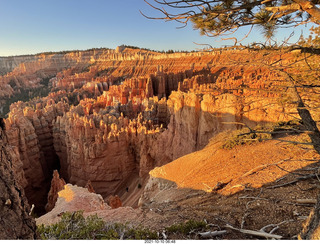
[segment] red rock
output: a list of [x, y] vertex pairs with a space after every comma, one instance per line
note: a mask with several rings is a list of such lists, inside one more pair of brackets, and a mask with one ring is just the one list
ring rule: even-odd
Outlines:
[[[164, 54], [142, 50], [126, 49], [117, 52], [113, 50], [102, 50], [82, 52], [74, 52], [64, 55], [57, 55], [55, 68], [51, 56], [43, 56], [41, 63], [30, 62], [22, 65], [7, 76], [11, 79], [15, 74], [19, 79], [26, 74], [31, 76], [47, 67], [57, 76], [50, 81], [54, 89], [63, 89], [35, 102], [24, 103], [20, 102], [12, 105], [8, 120], [8, 138], [17, 155], [17, 163], [22, 162], [27, 185], [25, 189], [31, 199], [35, 198], [38, 187], [45, 185], [50, 177], [49, 173], [59, 164], [61, 176], [69, 182], [83, 187], [89, 180], [94, 182], [95, 191], [104, 197], [117, 194], [130, 175], [137, 174], [142, 178], [148, 177], [148, 172], [157, 166], [161, 166], [189, 153], [204, 148], [212, 137], [221, 131], [240, 128], [243, 123], [253, 127], [259, 123], [288, 120], [290, 112], [295, 112], [294, 105], [283, 105], [277, 102], [280, 96], [279, 90], [275, 91], [286, 80], [277, 73], [266, 68], [261, 68], [249, 63], [262, 58], [261, 54], [253, 55], [241, 51], [237, 52], [229, 51], [218, 53], [208, 52]], [[249, 65], [236, 66], [230, 64], [230, 54], [238, 61]], [[70, 60], [70, 67], [64, 64]]]
[[62, 190], [58, 192], [58, 198], [56, 203], [54, 207], [51, 211], [37, 219], [36, 218], [37, 224], [49, 224], [54, 223], [60, 220], [62, 214], [66, 212], [82, 211], [85, 213], [89, 213], [94, 211], [103, 210], [107, 210], [111, 208], [103, 201], [102, 196], [94, 193], [90, 193], [87, 189], [69, 184], [66, 184]]
[[109, 196], [107, 202], [109, 206], [113, 209], [117, 208], [122, 207], [122, 203], [118, 195], [112, 196], [113, 195]]
[[8, 145], [4, 131], [0, 128], [0, 145], [1, 147], [0, 152], [1, 156], [0, 175], [0, 188], [1, 194], [0, 209], [1, 207], [0, 216], [1, 221], [0, 234], [0, 239], [4, 240], [13, 239], [37, 239], [35, 220], [29, 215], [30, 208], [23, 189], [19, 183], [16, 177], [15, 171], [12, 166], [15, 161], [11, 157], [10, 153], [10, 149]]
[[85, 187], [86, 188], [87, 188], [90, 193], [95, 193], [95, 191], [92, 185], [90, 180], [89, 179]]
[[58, 192], [65, 188], [64, 187], [64, 185], [67, 183], [63, 180], [65, 179], [60, 178], [59, 174], [57, 170], [56, 169], [53, 173], [53, 177], [51, 181], [51, 186], [50, 190], [48, 194], [48, 201], [46, 207], [46, 211], [48, 212], [52, 210], [53, 209], [58, 198]]

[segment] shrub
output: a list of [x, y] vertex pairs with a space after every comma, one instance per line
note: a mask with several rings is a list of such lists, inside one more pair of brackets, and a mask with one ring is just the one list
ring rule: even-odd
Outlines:
[[[41, 225], [37, 227], [37, 231], [41, 239], [46, 240], [157, 240], [164, 237], [157, 232], [140, 226], [134, 226], [127, 224], [115, 223], [109, 224], [107, 223], [96, 215], [85, 218], [82, 211], [72, 212], [74, 213], [66, 212], [61, 217], [61, 219], [58, 223], [47, 226]], [[192, 234], [196, 235], [197, 232], [207, 230], [210, 226], [204, 221], [189, 220], [186, 222], [172, 225], [164, 229], [168, 239], [174, 238], [175, 239], [178, 237], [183, 239], [185, 238], [189, 239]]]
[[264, 140], [269, 140], [287, 133], [296, 133], [299, 129], [301, 125], [299, 121], [290, 121], [286, 122], [280, 122], [271, 124], [267, 124], [262, 126], [258, 124], [252, 131], [248, 128], [244, 128], [233, 132], [231, 134], [221, 147], [221, 148], [226, 149], [231, 149], [238, 145], [251, 144], [255, 142], [260, 142]]
[[101, 240], [136, 239], [158, 239], [158, 233], [139, 226], [135, 228], [129, 226], [124, 224], [108, 224], [100, 218], [95, 215], [85, 218], [82, 211], [77, 212], [69, 213], [70, 212], [65, 213], [61, 216], [61, 220], [57, 223], [49, 226], [40, 225], [42, 226], [37, 226], [37, 230], [41, 239], [46, 240], [81, 240], [85, 239], [90, 240]]
[[176, 224], [166, 228], [166, 231], [169, 233], [180, 233], [186, 235], [190, 233], [191, 231], [200, 230], [206, 228], [207, 224], [203, 221], [188, 220], [188, 221], [184, 223]]

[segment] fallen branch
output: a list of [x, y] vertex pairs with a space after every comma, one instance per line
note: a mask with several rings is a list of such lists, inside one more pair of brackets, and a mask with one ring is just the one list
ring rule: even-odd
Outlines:
[[162, 235], [165, 241], [167, 238], [167, 234], [166, 236], [165, 231], [162, 231]]
[[212, 188], [212, 192], [221, 190], [222, 189], [226, 187], [232, 180], [227, 181], [229, 182], [217, 182], [217, 184]]
[[257, 172], [258, 171], [262, 170], [270, 166], [273, 166], [284, 162], [290, 160], [290, 158], [286, 159], [280, 161], [276, 163], [270, 164], [266, 164], [260, 165], [252, 169], [246, 173], [241, 176], [240, 178], [246, 177]]
[[295, 202], [305, 204], [316, 204], [317, 200], [315, 199], [296, 199]]
[[268, 233], [266, 231], [266, 229], [271, 227], [274, 228], [279, 226], [274, 224], [270, 224], [268, 225], [267, 225], [261, 228], [260, 231], [264, 233]]
[[240, 228], [241, 226], [241, 229], [243, 229], [245, 222], [245, 218], [246, 218], [251, 214], [247, 212], [246, 211], [242, 218], [241, 224]]
[[301, 180], [305, 180], [313, 178], [317, 178], [317, 175], [316, 174], [312, 174], [310, 175], [302, 176], [297, 178], [297, 179], [294, 180], [283, 184], [267, 187], [266, 188], [268, 189], [272, 189], [281, 187], [286, 186], [299, 182]]
[[261, 200], [265, 200], [269, 201], [270, 200], [266, 198], [254, 197], [246, 196], [237, 197], [240, 199], [248, 199]]
[[278, 182], [286, 178], [288, 176], [286, 175], [276, 180], [275, 182]]
[[[292, 220], [285, 220], [278, 224], [270, 224], [265, 226], [260, 229], [261, 232], [272, 234], [281, 227], [279, 227], [279, 226], [286, 223], [294, 221]], [[271, 231], [267, 232], [266, 230], [269, 228], [272, 228]]]
[[286, 204], [298, 206], [311, 207], [313, 206], [313, 204], [307, 203], [303, 203], [291, 202], [287, 202], [285, 201], [282, 203]]
[[290, 174], [304, 176], [304, 174], [300, 173], [291, 172], [279, 166], [280, 165], [274, 165], [281, 170], [286, 172]]
[[198, 234], [203, 238], [210, 238], [220, 235], [222, 235], [228, 232], [225, 230], [221, 230], [223, 231], [215, 231], [211, 232], [211, 231], [200, 233]]
[[296, 219], [304, 221], [308, 219], [309, 216], [298, 216], [298, 218]]
[[228, 224], [224, 227], [234, 230], [238, 231], [242, 233], [256, 236], [268, 238], [277, 239], [282, 239], [282, 236], [274, 234], [270, 234], [262, 231], [256, 231], [243, 229], [239, 229], [232, 226]]
[[32, 205], [29, 213], [29, 217], [31, 215], [34, 209], [35, 205], [33, 203]]

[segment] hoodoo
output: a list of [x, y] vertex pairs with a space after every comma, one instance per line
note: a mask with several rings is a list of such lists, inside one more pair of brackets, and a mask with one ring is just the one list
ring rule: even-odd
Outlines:
[[[182, 156], [205, 147], [211, 137], [224, 130], [240, 128], [242, 123], [251, 126], [262, 123], [290, 120], [288, 114], [294, 111], [294, 106], [282, 104], [280, 100], [286, 95], [285, 90], [277, 86], [286, 80], [278, 73], [265, 67], [257, 67], [253, 65], [233, 66], [229, 63], [230, 54], [244, 63], [261, 58], [261, 54], [253, 55], [245, 50], [233, 50], [220, 53], [212, 52], [180, 53], [164, 54], [137, 49], [127, 49], [118, 52], [110, 50], [89, 51], [56, 56], [47, 55], [41, 56], [41, 61], [24, 63], [26, 67], [33, 67], [23, 70], [19, 66], [5, 77], [14, 76], [19, 79], [37, 72], [49, 70], [55, 77], [50, 79], [48, 84], [52, 91], [48, 96], [25, 103], [20, 102], [13, 104], [6, 122], [9, 143], [17, 150], [24, 165], [23, 169], [28, 183], [25, 189], [30, 202], [43, 209], [46, 203], [53, 170], [58, 170], [64, 180], [83, 187], [90, 180], [95, 191], [105, 197], [118, 194], [128, 179], [134, 174], [143, 181], [153, 167], [163, 165]], [[287, 60], [295, 58], [288, 54]], [[69, 68], [65, 68], [67, 59]]]

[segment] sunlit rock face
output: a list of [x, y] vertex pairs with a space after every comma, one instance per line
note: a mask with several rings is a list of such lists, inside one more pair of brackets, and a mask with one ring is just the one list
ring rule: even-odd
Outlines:
[[102, 196], [94, 193], [90, 193], [87, 188], [78, 187], [70, 184], [66, 184], [62, 190], [58, 192], [58, 198], [54, 208], [47, 214], [42, 216], [36, 220], [38, 225], [45, 224], [50, 224], [59, 221], [62, 214], [68, 212], [82, 211], [86, 213], [102, 210], [106, 210], [111, 209], [103, 200]]
[[[166, 54], [137, 49], [129, 49], [113, 50], [99, 49], [89, 51], [37, 56], [37, 61], [29, 60], [19, 65], [0, 79], [9, 80], [14, 77], [21, 82], [25, 78], [28, 82], [19, 84], [26, 87], [32, 77], [49, 77], [48, 86], [52, 91], [48, 96], [34, 99], [28, 102], [19, 102], [12, 105], [6, 123], [9, 143], [12, 147], [17, 159], [24, 166], [17, 170], [24, 174], [24, 185], [29, 201], [44, 209], [46, 203], [53, 171], [58, 170], [61, 177], [68, 183], [84, 186], [89, 180], [95, 192], [105, 197], [112, 195], [131, 195], [126, 193], [126, 186], [132, 182], [132, 176], [136, 175], [143, 180], [154, 167], [163, 165], [182, 156], [205, 147], [210, 139], [221, 131], [240, 128], [244, 125], [253, 126], [263, 123], [290, 120], [289, 113], [296, 112], [294, 104], [280, 102], [289, 95], [285, 91], [286, 80], [276, 71], [255, 65], [263, 54], [237, 50], [218, 52], [202, 52]], [[283, 62], [295, 58], [289, 55]], [[243, 65], [234, 65], [235, 61]]]
[[59, 222], [61, 219], [61, 217], [64, 213], [69, 212], [81, 211], [85, 217], [92, 215], [96, 215], [101, 218], [109, 224], [116, 223], [129, 223], [138, 225], [142, 222], [139, 222], [139, 218], [141, 218], [141, 211], [134, 209], [130, 207], [121, 207], [121, 201], [117, 196], [113, 197], [112, 203], [111, 203], [113, 207], [110, 207], [103, 199], [101, 195], [94, 193], [88, 191], [88, 189], [69, 184], [64, 185], [64, 189], [58, 192], [58, 198], [54, 208], [49, 212], [36, 219], [37, 225], [50, 225]]

